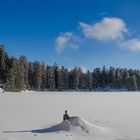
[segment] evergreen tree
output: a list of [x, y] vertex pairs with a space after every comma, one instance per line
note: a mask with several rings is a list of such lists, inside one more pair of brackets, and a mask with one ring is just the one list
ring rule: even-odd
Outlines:
[[130, 79], [128, 78], [130, 78], [129, 73], [127, 69], [124, 69], [123, 74], [123, 82], [124, 88], [128, 89], [129, 85], [129, 83]]
[[58, 89], [59, 81], [59, 76], [60, 72], [59, 68], [56, 63], [55, 63], [53, 67], [54, 71], [55, 81], [55, 88]]
[[107, 87], [108, 81], [107, 71], [105, 66], [104, 65], [101, 73], [101, 87], [103, 88]]
[[76, 89], [78, 89], [79, 81], [79, 75], [77, 67], [75, 67], [73, 71], [72, 69], [72, 89], [78, 90]]
[[29, 89], [33, 89], [34, 87], [34, 68], [33, 63], [29, 62], [28, 73], [28, 87]]
[[25, 56], [20, 56], [19, 61], [19, 73], [21, 76], [19, 77], [23, 79], [20, 80], [22, 80], [23, 86], [22, 88], [24, 89], [28, 89], [29, 86], [28, 81], [28, 67], [29, 67], [27, 59]]
[[25, 79], [23, 78], [25, 78], [23, 66], [20, 62], [21, 61], [17, 61], [17, 70], [15, 82], [16, 86], [16, 90], [18, 91], [25, 90], [26, 89], [25, 84]]
[[33, 65], [34, 65], [34, 88], [38, 90], [41, 89], [42, 81], [42, 74], [41, 63], [37, 61], [35, 61]]
[[78, 88], [81, 89], [85, 89], [85, 85], [86, 87], [85, 82], [85, 77], [83, 72], [81, 68], [78, 68], [79, 78], [79, 83]]
[[114, 67], [110, 67], [109, 74], [109, 85], [111, 88], [115, 88], [116, 76], [116, 71]]
[[136, 91], [137, 90], [137, 86], [136, 79], [135, 75], [133, 75], [127, 79], [127, 89], [130, 91]]
[[58, 82], [57, 87], [58, 85], [57, 89], [60, 91], [62, 91], [64, 88], [64, 84], [62, 72], [62, 69], [59, 69], [58, 72]]
[[46, 73], [46, 78], [47, 80], [46, 81], [47, 89], [52, 91], [53, 90], [55, 89], [55, 78], [54, 71], [53, 67], [47, 66]]
[[8, 74], [9, 67], [8, 66], [9, 62], [9, 58], [7, 52], [6, 54], [4, 45], [0, 45], [0, 84], [4, 84], [2, 85], [6, 84], [6, 82], [8, 77], [7, 73]]
[[42, 67], [41, 70], [42, 70], [41, 73], [42, 83], [41, 87], [43, 91], [46, 87], [46, 65], [43, 63], [41, 67]]
[[69, 77], [68, 76], [68, 72], [64, 67], [63, 65], [61, 69], [59, 69], [58, 76], [58, 90], [61, 90], [59, 91], [64, 90], [65, 90], [69, 88], [68, 85], [69, 87], [68, 83], [70, 83], [68, 81]]
[[92, 75], [88, 70], [86, 76], [87, 74], [87, 83], [86, 81], [87, 84], [86, 89], [89, 89], [91, 92], [92, 88]]
[[62, 65], [62, 74], [64, 86], [64, 90], [66, 90], [70, 88], [69, 85], [69, 74], [68, 69], [65, 69]]
[[13, 57], [11, 59], [10, 57], [9, 63], [9, 67], [10, 69], [8, 73], [8, 76], [5, 89], [8, 91], [17, 91], [16, 83], [17, 71], [17, 66], [18, 68], [17, 63], [17, 59]]
[[118, 90], [119, 89], [123, 87], [122, 84], [122, 78], [120, 69], [116, 69], [116, 79], [115, 86]]
[[101, 69], [99, 68], [95, 68], [92, 73], [92, 87], [93, 89], [97, 88], [101, 86]]
[[138, 69], [136, 72], [136, 77], [137, 85], [137, 89], [140, 90], [140, 71]]

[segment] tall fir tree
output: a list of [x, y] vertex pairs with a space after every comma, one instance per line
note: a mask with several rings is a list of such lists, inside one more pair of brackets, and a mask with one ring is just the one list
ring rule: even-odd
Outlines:
[[64, 90], [66, 90], [70, 89], [69, 84], [69, 74], [68, 69], [65, 69], [62, 65], [62, 74], [64, 85]]
[[114, 67], [110, 67], [109, 74], [109, 87], [114, 88], [115, 88], [116, 76], [116, 71]]
[[92, 73], [92, 88], [95, 89], [101, 86], [101, 69], [99, 68], [95, 68]]
[[106, 86], [107, 88], [108, 80], [108, 75], [106, 74], [108, 74], [105, 66], [104, 65], [101, 73], [101, 87], [105, 88]]
[[46, 86], [48, 90], [53, 91], [55, 88], [55, 76], [53, 67], [49, 66], [47, 66], [46, 73]]
[[30, 89], [30, 90], [34, 88], [34, 67], [32, 62], [29, 62], [28, 73], [28, 89]]
[[129, 91], [136, 91], [137, 89], [137, 84], [135, 75], [130, 76], [132, 77], [127, 78], [127, 81], [126, 86]]
[[21, 71], [19, 72], [24, 76], [22, 78], [24, 79], [22, 79], [24, 84], [23, 87], [24, 89], [28, 89], [29, 88], [28, 77], [28, 69], [29, 65], [26, 57], [24, 56], [20, 56], [19, 61], [19, 66]]
[[34, 83], [34, 87], [36, 90], [40, 90], [41, 89], [42, 81], [42, 72], [41, 63], [37, 61], [35, 61], [33, 65], [34, 65], [34, 79], [33, 77], [34, 81], [33, 79]]
[[86, 73], [87, 77], [87, 87], [85, 88], [89, 89], [90, 92], [92, 89], [92, 73], [91, 75], [90, 71], [87, 71], [87, 75]]
[[72, 75], [72, 89], [77, 90], [78, 90], [79, 80], [79, 73], [77, 67], [76, 67], [71, 71]]
[[46, 86], [46, 65], [43, 63], [42, 62], [41, 69], [41, 74], [42, 82], [41, 89], [44, 90], [45, 90]]
[[18, 68], [17, 62], [18, 60], [16, 58], [12, 57], [11, 59], [10, 57], [9, 63], [9, 67], [8, 76], [5, 89], [7, 90], [5, 91], [17, 91], [16, 83], [17, 71], [17, 66]]
[[6, 82], [8, 77], [7, 73], [8, 75], [9, 65], [9, 59], [8, 55], [5, 50], [5, 46], [4, 45], [0, 45], [0, 84], [4, 84], [2, 85], [6, 84]]

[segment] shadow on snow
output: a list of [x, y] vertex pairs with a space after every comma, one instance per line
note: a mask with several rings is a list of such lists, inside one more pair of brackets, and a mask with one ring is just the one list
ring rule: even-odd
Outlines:
[[29, 130], [25, 130], [21, 131], [23, 130], [19, 131], [4, 131], [1, 133], [24, 133], [28, 132], [35, 133], [41, 133], [39, 134], [44, 133], [49, 133], [61, 131], [65, 131], [62, 129], [61, 130], [59, 126], [61, 125], [59, 124], [48, 128], [39, 129]]
[[58, 124], [48, 128], [39, 129], [31, 130], [15, 131], [5, 131], [2, 133], [22, 133], [26, 132], [37, 133], [48, 133], [62, 131], [72, 131], [70, 130], [78, 131], [80, 130], [83, 134], [83, 132], [88, 133], [90, 132], [90, 129], [92, 126], [93, 125], [88, 122], [84, 120], [79, 117], [75, 116], [72, 117], [71, 116], [69, 120], [66, 120]]

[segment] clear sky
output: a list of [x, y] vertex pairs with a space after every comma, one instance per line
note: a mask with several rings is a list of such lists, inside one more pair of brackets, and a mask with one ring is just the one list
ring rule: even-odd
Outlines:
[[112, 66], [117, 67], [127, 68], [140, 69], [140, 0], [0, 0], [0, 44], [4, 44], [8, 53], [12, 56], [13, 55], [18, 57], [21, 55], [25, 55], [28, 59], [32, 61], [36, 60], [43, 61], [47, 64], [54, 64], [55, 62], [59, 65], [63, 65], [69, 68], [76, 66], [91, 70], [96, 67], [102, 67], [104, 64], [108, 67]]

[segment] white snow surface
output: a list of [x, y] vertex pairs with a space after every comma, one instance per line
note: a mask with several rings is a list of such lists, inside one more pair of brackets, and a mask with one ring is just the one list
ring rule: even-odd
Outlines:
[[0, 88], [0, 93], [4, 91], [2, 90], [4, 89]]
[[[114, 93], [104, 92], [106, 93], [100, 92], [99, 93], [93, 92], [88, 93], [84, 92], [58, 92], [34, 92], [10, 93], [6, 92], [0, 94], [0, 140], [58, 140], [122, 140], [140, 140], [140, 108], [139, 110], [140, 102], [140, 92], [115, 92]], [[67, 108], [70, 118], [71, 119], [64, 121], [62, 120], [63, 114]]]

